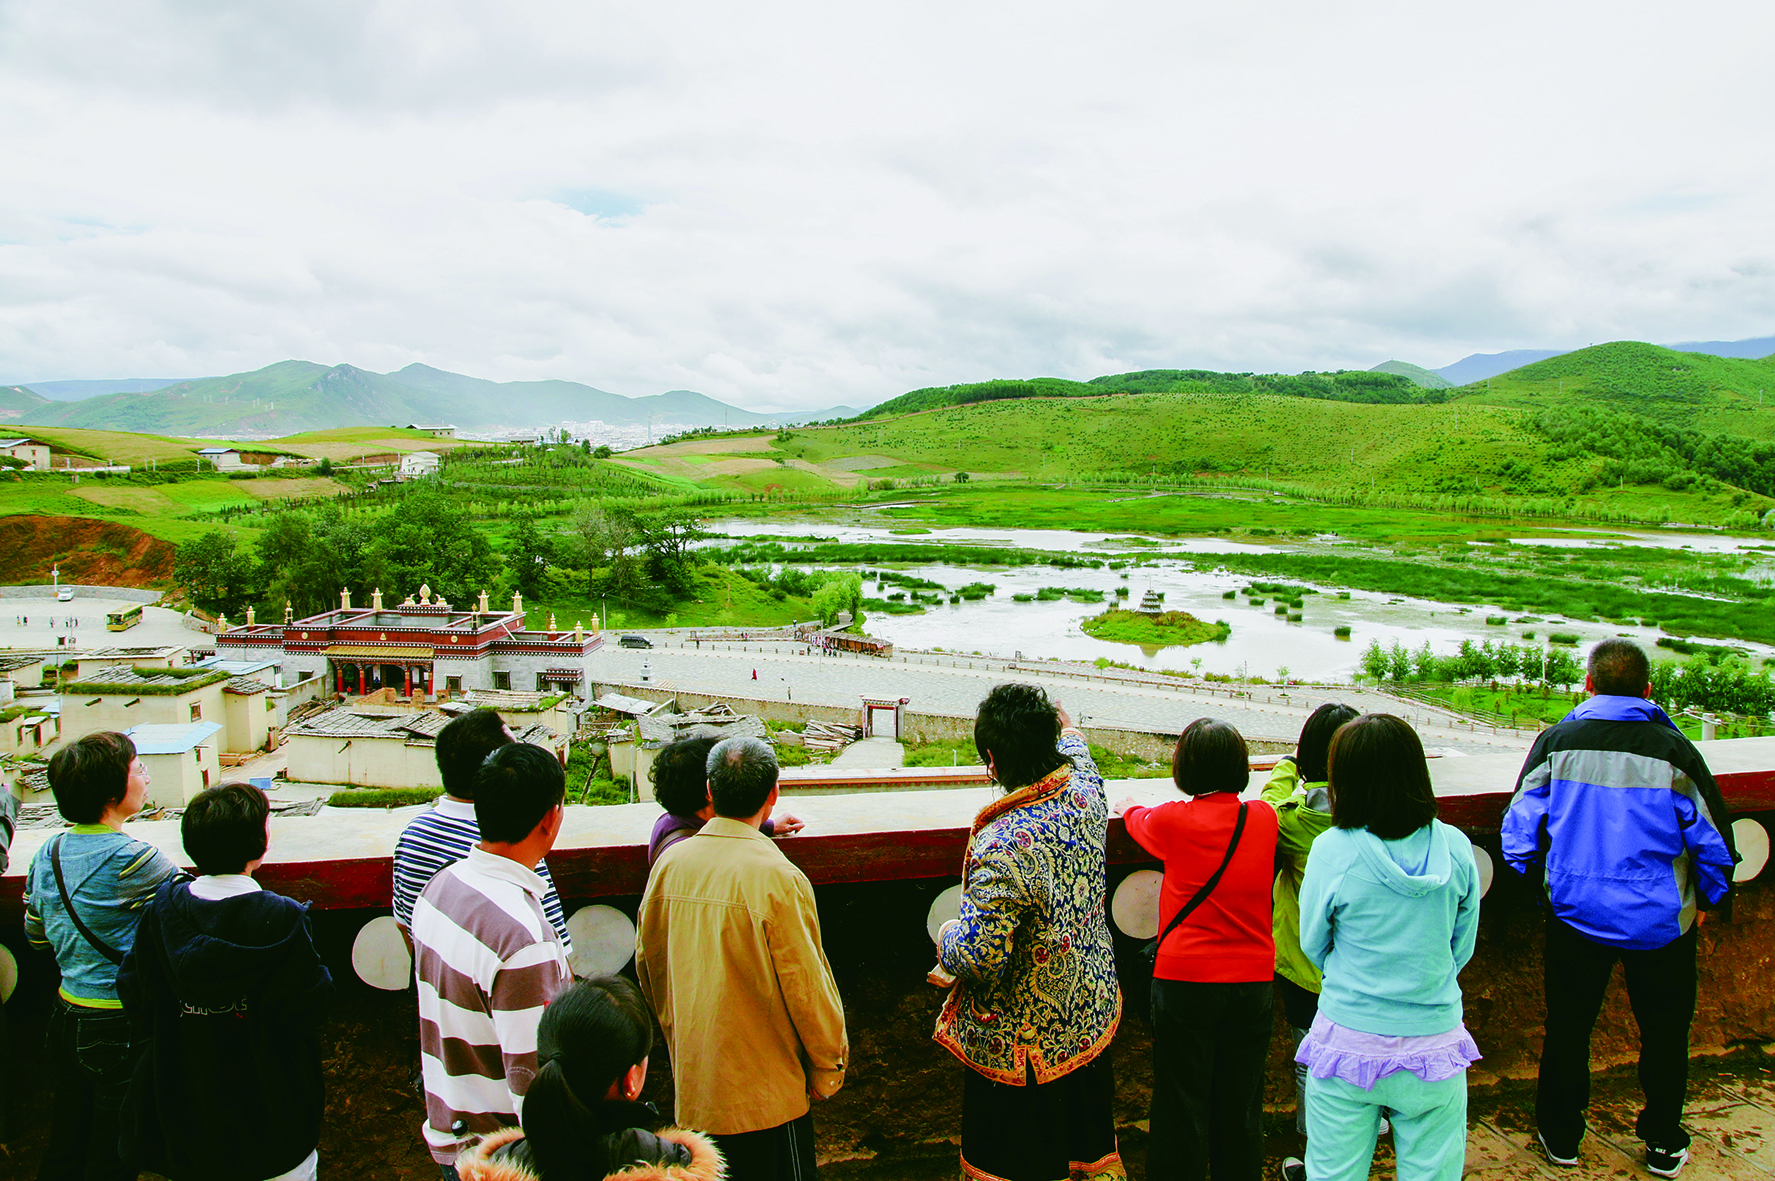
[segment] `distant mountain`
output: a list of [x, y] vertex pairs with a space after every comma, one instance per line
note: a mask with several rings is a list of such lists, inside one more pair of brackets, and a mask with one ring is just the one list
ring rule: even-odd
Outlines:
[[0, 422], [13, 421], [23, 421], [36, 418], [41, 409], [48, 404], [47, 400], [25, 386], [0, 386]]
[[1439, 374], [1415, 365], [1394, 359], [1387, 361], [1373, 367], [1370, 372], [1388, 373], [1405, 377], [1422, 388], [1433, 389], [1442, 389], [1451, 388], [1452, 383]]
[[114, 393], [131, 393], [155, 390], [189, 379], [168, 378], [102, 380], [60, 380], [24, 383], [33, 391], [48, 399], [56, 401], [75, 401], [91, 397]]
[[347, 365], [328, 366], [292, 359], [249, 373], [181, 382], [149, 392], [109, 394], [56, 405], [34, 416], [39, 424], [189, 436], [272, 436], [345, 426], [389, 425], [453, 419], [456, 401], [410, 388], [375, 373]]
[[1664, 346], [1676, 351], [1702, 353], [1725, 358], [1763, 359], [1775, 354], [1775, 335], [1736, 341], [1696, 341], [1675, 343]]
[[[96, 393], [76, 401], [51, 402], [27, 387], [0, 387], [0, 421], [184, 436], [253, 438], [344, 427], [446, 422], [466, 432], [537, 429], [563, 422], [599, 421], [615, 425], [728, 426], [787, 425], [855, 414], [847, 407], [773, 415], [745, 410], [691, 391], [681, 390], [633, 399], [567, 380], [495, 382], [414, 364], [389, 374], [291, 359], [250, 373], [174, 382], [154, 389]], [[62, 388], [106, 385], [101, 381], [40, 383]]]
[[1462, 386], [1507, 372], [1525, 365], [1562, 355], [1562, 350], [1534, 350], [1520, 349], [1491, 354], [1473, 354], [1447, 366], [1430, 371], [1445, 379], [1452, 386]]

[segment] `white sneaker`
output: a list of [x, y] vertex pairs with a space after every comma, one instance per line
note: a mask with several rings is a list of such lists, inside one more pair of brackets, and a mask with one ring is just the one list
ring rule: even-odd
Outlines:
[[1306, 1169], [1303, 1161], [1294, 1157], [1287, 1157], [1283, 1162], [1281, 1168], [1281, 1176], [1284, 1181], [1307, 1181]]
[[1686, 1147], [1672, 1151], [1660, 1150], [1647, 1143], [1646, 1150], [1646, 1166], [1649, 1172], [1664, 1178], [1675, 1178], [1682, 1170], [1689, 1156], [1690, 1149]]

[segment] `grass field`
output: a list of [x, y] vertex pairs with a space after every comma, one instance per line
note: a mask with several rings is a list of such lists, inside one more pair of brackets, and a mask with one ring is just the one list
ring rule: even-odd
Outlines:
[[138, 467], [144, 466], [151, 460], [161, 463], [193, 462], [197, 448], [213, 445], [214, 440], [193, 440], [118, 431], [91, 430], [66, 427], [42, 427], [25, 424], [8, 424], [4, 430], [42, 440], [58, 452], [66, 452]]

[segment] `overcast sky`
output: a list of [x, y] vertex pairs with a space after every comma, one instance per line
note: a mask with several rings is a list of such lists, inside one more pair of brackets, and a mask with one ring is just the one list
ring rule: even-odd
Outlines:
[[1472, 352], [1633, 339], [1731, 339], [1775, 333], [1775, 116], [1767, 54], [1775, 23], [1769, 3], [1245, 3], [791, 4], [261, 0], [0, 0], [0, 380], [201, 375], [249, 370], [289, 357], [389, 371], [414, 361], [497, 380], [559, 376], [632, 396], [685, 387], [760, 410], [865, 404], [923, 385], [1042, 374], [1079, 378], [1156, 366], [1271, 371], [1370, 366], [1391, 356], [1435, 367]]

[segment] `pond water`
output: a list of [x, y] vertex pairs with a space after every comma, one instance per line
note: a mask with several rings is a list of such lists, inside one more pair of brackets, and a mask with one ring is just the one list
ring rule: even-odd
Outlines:
[[[1252, 575], [1223, 570], [1187, 569], [1182, 561], [1160, 561], [1121, 571], [1028, 566], [1003, 569], [944, 563], [894, 569], [953, 589], [974, 582], [992, 582], [997, 592], [984, 600], [927, 607], [924, 614], [869, 613], [865, 630], [906, 649], [935, 649], [1010, 658], [1092, 661], [1102, 657], [1147, 668], [1273, 677], [1284, 667], [1292, 679], [1346, 681], [1359, 669], [1361, 655], [1373, 639], [1388, 647], [1396, 640], [1413, 651], [1427, 640], [1440, 655], [1452, 652], [1464, 638], [1540, 647], [1551, 630], [1579, 635], [1578, 655], [1599, 639], [1625, 634], [1651, 648], [1663, 633], [1657, 629], [1540, 617], [1533, 623], [1485, 624], [1494, 609], [1355, 590], [1341, 600], [1336, 588], [1316, 587], [1321, 593], [1303, 595], [1302, 623], [1274, 614], [1274, 598], [1257, 608], [1242, 593], [1229, 600], [1223, 594], [1251, 585]], [[1117, 587], [1127, 587], [1126, 606], [1137, 606], [1149, 588], [1162, 593], [1167, 610], [1182, 610], [1206, 621], [1225, 619], [1233, 628], [1228, 640], [1151, 649], [1089, 637], [1079, 624], [1115, 603]], [[903, 535], [876, 528], [819, 526], [817, 536], [842, 541], [982, 541], [1034, 549], [1090, 550], [1105, 557], [1156, 552], [1148, 547], [1101, 549], [1100, 544], [1131, 535], [1031, 530], [935, 530], [927, 534]], [[1081, 587], [1105, 592], [1103, 603], [1058, 601], [1017, 603], [1012, 596], [1046, 587]], [[1260, 552], [1273, 548], [1208, 539], [1164, 540], [1164, 553]], [[758, 527], [752, 522], [717, 522], [709, 528], [732, 535], [790, 534], [796, 527]], [[865, 597], [881, 598], [906, 588], [865, 583]], [[1761, 656], [1775, 655], [1775, 649], [1745, 644]], [[1349, 640], [1333, 635], [1337, 626], [1351, 627]]]
[[1124, 532], [1117, 533], [1059, 530], [965, 528], [943, 529], [893, 529], [888, 527], [776, 521], [765, 522], [747, 521], [711, 521], [709, 530], [736, 538], [762, 536], [814, 536], [824, 540], [843, 543], [885, 542], [976, 545], [1064, 552], [1090, 550], [1098, 554], [1117, 553], [1261, 553], [1274, 551], [1274, 546], [1212, 538], [1159, 538]]

